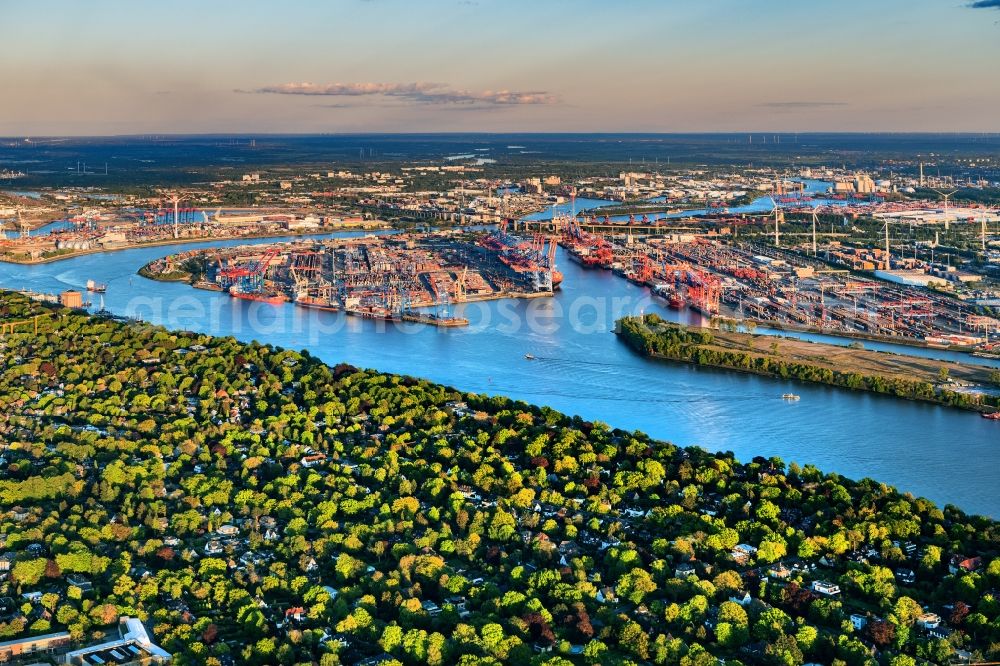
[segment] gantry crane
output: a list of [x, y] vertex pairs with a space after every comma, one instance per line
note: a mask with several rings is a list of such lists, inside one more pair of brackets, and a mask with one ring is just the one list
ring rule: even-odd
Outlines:
[[225, 286], [238, 285], [241, 291], [245, 293], [260, 291], [270, 262], [280, 254], [280, 249], [273, 247], [266, 251], [258, 260], [249, 262], [246, 264], [233, 267], [228, 267], [220, 271], [220, 282]]
[[33, 334], [38, 335], [38, 320], [47, 315], [41, 314], [31, 317], [30, 319], [17, 321], [0, 321], [0, 335], [12, 334], [16, 333], [16, 328], [22, 325], [29, 324], [33, 324]]

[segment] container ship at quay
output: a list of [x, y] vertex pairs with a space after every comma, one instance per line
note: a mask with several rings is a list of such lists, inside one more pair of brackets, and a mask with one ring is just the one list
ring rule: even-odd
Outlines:
[[671, 285], [661, 283], [654, 286], [652, 290], [655, 295], [667, 301], [668, 307], [675, 310], [681, 310], [686, 307], [687, 301], [677, 288]]
[[347, 314], [363, 318], [389, 322], [407, 322], [425, 324], [445, 328], [454, 328], [467, 326], [470, 322], [464, 318], [417, 311], [407, 311], [403, 312], [374, 306], [353, 308], [345, 310]]
[[374, 307], [359, 307], [344, 310], [347, 314], [361, 318], [392, 322], [398, 322], [402, 321], [402, 316], [398, 311], [372, 306]]
[[246, 292], [235, 289], [230, 289], [229, 293], [232, 297], [243, 300], [266, 303], [273, 305], [278, 305], [283, 303], [287, 300], [283, 295], [264, 292]]
[[469, 326], [469, 322], [466, 318], [459, 317], [440, 315], [434, 313], [412, 312], [401, 314], [402, 321], [426, 324], [445, 328]]
[[610, 268], [614, 261], [612, 248], [609, 242], [601, 236], [583, 231], [576, 218], [564, 217], [557, 224], [563, 228], [563, 235], [560, 242], [566, 250], [571, 260], [587, 268]]
[[563, 275], [555, 267], [556, 238], [548, 238], [541, 234], [535, 234], [526, 240], [507, 233], [508, 221], [502, 221], [498, 228], [479, 239], [478, 244], [496, 256], [498, 260], [524, 281], [531, 283], [536, 291], [555, 291], [563, 280]]
[[335, 312], [341, 309], [337, 304], [320, 297], [300, 294], [294, 301], [294, 305], [304, 308], [324, 311]]
[[[606, 257], [600, 254], [598, 247], [588, 245], [578, 241], [566, 241], [564, 240], [562, 244], [569, 256], [570, 260], [587, 268], [603, 268], [610, 265], [612, 257], [609, 251]], [[607, 266], [604, 265], [606, 260]]]

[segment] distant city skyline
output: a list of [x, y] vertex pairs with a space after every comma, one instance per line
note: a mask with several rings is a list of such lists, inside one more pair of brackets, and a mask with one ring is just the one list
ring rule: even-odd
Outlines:
[[519, 131], [627, 132], [1000, 131], [1000, 24], [1000, 0], [761, 1], [601, 0], [392, 0], [159, 2], [43, 0], [28, 2], [0, 0], [0, 17], [5, 27], [0, 45], [0, 136], [239, 132], [244, 133]]

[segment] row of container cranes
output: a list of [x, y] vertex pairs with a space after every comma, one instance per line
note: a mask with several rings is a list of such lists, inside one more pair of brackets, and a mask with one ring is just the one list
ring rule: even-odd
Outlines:
[[508, 232], [509, 221], [503, 220], [496, 230], [485, 235], [479, 241], [480, 246], [496, 254], [497, 258], [512, 271], [527, 278], [536, 291], [551, 292], [558, 288], [563, 278], [561, 273], [557, 270], [555, 262], [558, 237], [554, 236], [548, 237], [540, 233], [534, 233], [525, 238]]
[[560, 242], [572, 260], [588, 268], [610, 270], [637, 285], [647, 287], [670, 307], [679, 310], [689, 308], [709, 318], [718, 317], [784, 328], [880, 339], [903, 339], [921, 341], [929, 345], [975, 347], [985, 351], [995, 347], [1000, 321], [979, 314], [975, 306], [947, 295], [904, 285], [855, 277], [850, 271], [834, 269], [819, 259], [771, 245], [722, 241], [704, 236], [682, 241], [656, 237], [635, 237], [630, 233], [610, 235], [587, 232], [576, 217], [553, 219], [553, 224], [561, 230]]
[[552, 295], [562, 278], [555, 266], [556, 242], [537, 235], [520, 240], [501, 229], [491, 235], [477, 237], [449, 234], [408, 234], [274, 245], [264, 248], [240, 248], [220, 250], [209, 260], [207, 251], [202, 255], [209, 267], [204, 280], [195, 285], [225, 291], [236, 298], [276, 305], [288, 301], [305, 308], [342, 312], [372, 319], [414, 321], [442, 326], [462, 326], [469, 322], [451, 313], [454, 303], [508, 297], [530, 297]]
[[611, 270], [637, 285], [651, 287], [657, 294], [666, 298], [671, 306], [677, 309], [688, 307], [706, 316], [711, 317], [718, 314], [721, 291], [721, 281], [714, 275], [692, 264], [679, 260], [661, 247], [630, 242], [631, 237], [627, 237], [624, 242], [618, 242], [615, 238], [584, 231], [575, 217], [563, 217], [554, 221], [561, 230], [560, 241], [572, 260], [586, 267]]

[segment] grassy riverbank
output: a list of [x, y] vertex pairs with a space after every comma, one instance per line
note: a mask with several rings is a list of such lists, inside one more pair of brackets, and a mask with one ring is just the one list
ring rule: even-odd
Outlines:
[[884, 394], [982, 411], [993, 411], [1000, 403], [1000, 399], [974, 392], [958, 391], [958, 384], [985, 386], [996, 383], [995, 371], [990, 368], [818, 343], [797, 339], [687, 327], [664, 321], [656, 315], [620, 319], [615, 332], [635, 350], [650, 357], [734, 370], [783, 379], [792, 379]]
[[194, 277], [191, 273], [184, 271], [175, 271], [168, 273], [153, 272], [150, 268], [150, 264], [146, 264], [137, 271], [137, 274], [145, 278], [162, 282], [181, 282], [190, 284], [194, 282]]

